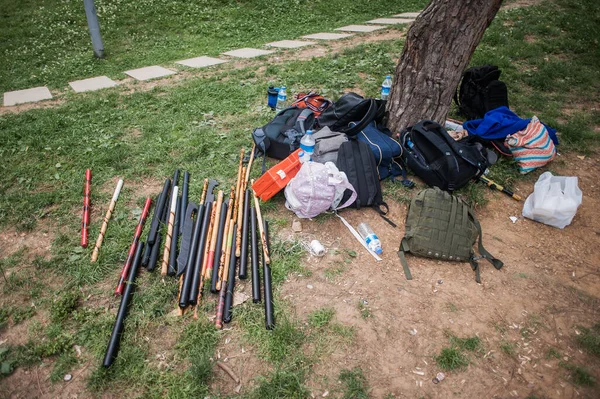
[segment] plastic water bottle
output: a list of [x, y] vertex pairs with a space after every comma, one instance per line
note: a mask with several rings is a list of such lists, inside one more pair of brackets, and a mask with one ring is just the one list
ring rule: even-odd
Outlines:
[[[300, 142], [300, 147], [303, 152], [304, 152], [304, 157], [311, 162], [313, 153], [314, 153], [315, 141], [312, 130], [307, 130], [305, 134], [302, 138]], [[305, 161], [300, 161], [303, 162]]]
[[381, 86], [381, 99], [383, 100], [387, 100], [389, 96], [392, 84], [391, 76], [387, 75]]
[[281, 111], [286, 108], [287, 96], [286, 87], [282, 86], [279, 90], [277, 98], [276, 109], [277, 112]]
[[361, 236], [365, 241], [370, 250], [374, 251], [378, 255], [382, 253], [382, 249], [380, 241], [376, 235], [367, 223], [360, 223], [358, 226], [358, 231]]
[[300, 151], [298, 154], [299, 160], [301, 164], [308, 162], [311, 160], [309, 155], [308, 157], [307, 155], [304, 151]]

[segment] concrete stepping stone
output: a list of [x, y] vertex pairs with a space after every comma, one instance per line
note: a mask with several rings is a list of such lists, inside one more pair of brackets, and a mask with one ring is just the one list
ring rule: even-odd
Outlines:
[[252, 58], [273, 53], [275, 51], [250, 48], [243, 48], [239, 49], [221, 53], [228, 56], [242, 58]]
[[393, 17], [404, 18], [417, 18], [420, 14], [420, 12], [407, 12], [399, 14], [393, 16]]
[[100, 89], [113, 87], [119, 84], [106, 76], [99, 76], [97, 77], [69, 82], [69, 84], [74, 91], [79, 93], [80, 92], [94, 91]]
[[175, 63], [179, 64], [194, 68], [200, 68], [209, 66], [216, 65], [223, 63], [228, 62], [227, 60], [204, 56], [197, 57], [178, 61]]
[[385, 25], [394, 24], [406, 24], [410, 23], [414, 21], [414, 19], [396, 18], [380, 18], [378, 19], [371, 20], [366, 22], [368, 23], [375, 24], [381, 24]]
[[320, 33], [303, 36], [301, 37], [304, 38], [308, 39], [329, 40], [336, 40], [348, 37], [353, 36], [353, 34], [330, 33], [323, 32], [325, 33]]
[[27, 89], [9, 92], [5, 92], [3, 97], [3, 102], [4, 106], [11, 106], [24, 103], [42, 101], [40, 100], [53, 99], [52, 95], [47, 87], [43, 86], [44, 87], [38, 87]]
[[293, 40], [281, 40], [283, 41], [279, 41], [268, 43], [267, 42], [266, 46], [291, 49], [316, 44], [316, 42], [305, 41]]
[[126, 71], [124, 73], [138, 80], [143, 81], [163, 77], [171, 75], [177, 72], [158, 66], [148, 66], [150, 67], [145, 67], [137, 69]]
[[339, 28], [334, 29], [340, 31], [355, 32], [373, 32], [373, 31], [385, 28], [385, 26], [369, 25], [350, 25]]

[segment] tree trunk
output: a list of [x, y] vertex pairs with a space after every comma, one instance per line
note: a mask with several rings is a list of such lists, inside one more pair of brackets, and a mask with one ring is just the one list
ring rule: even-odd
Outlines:
[[387, 126], [395, 133], [422, 120], [427, 119], [443, 123], [446, 117], [459, 81], [485, 31], [499, 10], [502, 0], [432, 0], [409, 29], [400, 61], [396, 69], [388, 104], [389, 117]]

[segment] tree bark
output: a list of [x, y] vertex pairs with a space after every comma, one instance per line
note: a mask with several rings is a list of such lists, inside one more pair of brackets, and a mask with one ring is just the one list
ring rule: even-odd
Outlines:
[[409, 30], [400, 61], [397, 66], [387, 107], [389, 112], [388, 127], [395, 133], [424, 119], [433, 120], [443, 124], [445, 120], [459, 81], [484, 33], [499, 9], [503, 0], [432, 0], [415, 21]]

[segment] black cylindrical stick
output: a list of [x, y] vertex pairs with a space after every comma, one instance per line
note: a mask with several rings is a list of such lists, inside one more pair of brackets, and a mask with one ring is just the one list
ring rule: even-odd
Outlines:
[[173, 229], [169, 260], [168, 271], [168, 275], [172, 276], [176, 274], [177, 264], [176, 266], [177, 251], [177, 247], [179, 232], [179, 218], [181, 211], [181, 197], [178, 197], [176, 207], [176, 214]]
[[180, 236], [183, 232], [183, 228], [185, 221], [185, 215], [188, 203], [188, 195], [190, 175], [189, 172], [185, 171], [183, 176], [182, 197], [181, 211], [180, 218], [179, 222], [180, 224], [180, 228], [179, 230]]
[[252, 292], [253, 302], [257, 303], [261, 302], [260, 281], [260, 277], [258, 264], [259, 260], [258, 258], [259, 254], [257, 234], [257, 221], [256, 210], [253, 206], [251, 209], [250, 221], [251, 227], [250, 231], [251, 237], [251, 252], [252, 282]]
[[227, 213], [228, 201], [223, 201], [221, 209], [221, 217], [219, 221], [218, 231], [212, 270], [210, 291], [213, 293], [217, 293], [216, 286], [219, 274], [219, 268], [221, 256], [222, 245], [224, 237], [224, 231], [226, 220], [225, 214]]
[[144, 243], [140, 242], [138, 246], [128, 275], [115, 322], [103, 362], [103, 366], [107, 368], [110, 367], [117, 355], [119, 348], [120, 340], [124, 325], [124, 321], [127, 315], [128, 306], [130, 302], [135, 286], [135, 280], [141, 261]]
[[[271, 269], [270, 264], [265, 263], [265, 260], [263, 256], [263, 267], [264, 289], [265, 320], [265, 326], [267, 330], [273, 329], [275, 325], [274, 317], [273, 302], [272, 288], [271, 275]], [[267, 251], [271, 252], [270, 251], [270, 241], [269, 234], [268, 223], [265, 219], [264, 224], [265, 239], [267, 244]]]
[[225, 291], [224, 306], [223, 315], [222, 319], [224, 323], [229, 323], [232, 319], [232, 314], [233, 294], [235, 287], [235, 275], [237, 259], [235, 255], [235, 245], [232, 245], [232, 249], [230, 253], [230, 260], [228, 276], [226, 292]]
[[160, 224], [158, 223], [162, 220], [164, 208], [168, 201], [169, 192], [171, 184], [170, 179], [166, 179], [163, 188], [162, 192], [157, 203], [148, 236], [147, 243], [148, 244], [153, 246], [155, 242], [156, 236], [159, 230]]
[[152, 248], [150, 255], [149, 261], [146, 267], [146, 269], [150, 272], [152, 272], [155, 268], [158, 260], [160, 249], [162, 246], [161, 244], [162, 240], [162, 235], [159, 231], [156, 235], [155, 242]]
[[[143, 254], [141, 260], [141, 265], [145, 267], [147, 267], [148, 264], [150, 259], [152, 249], [152, 245], [146, 243]], [[154, 211], [152, 218], [150, 222], [151, 226], [154, 222], [155, 218], [157, 218], [157, 208], [155, 208]], [[156, 204], [158, 205], [161, 199], [162, 193], [157, 196], [155, 203]]]
[[204, 204], [201, 204], [198, 209], [197, 217], [194, 226], [194, 228], [190, 245], [190, 250], [189, 254], [180, 296], [179, 303], [180, 308], [185, 308], [188, 304], [189, 295], [192, 283], [195, 257], [199, 242], [204, 213]]
[[200, 287], [199, 288], [201, 270], [204, 258], [204, 250], [207, 239], [208, 230], [210, 222], [213, 203], [209, 202], [205, 207], [204, 215], [200, 235], [199, 242], [194, 262], [187, 267], [194, 266], [189, 270], [193, 270], [192, 283], [189, 292], [188, 303], [192, 305], [196, 305]]
[[241, 279], [247, 279], [248, 241], [248, 236], [249, 220], [251, 193], [250, 189], [247, 189], [245, 193], [243, 215], [242, 225], [241, 250], [240, 256], [239, 277]]

